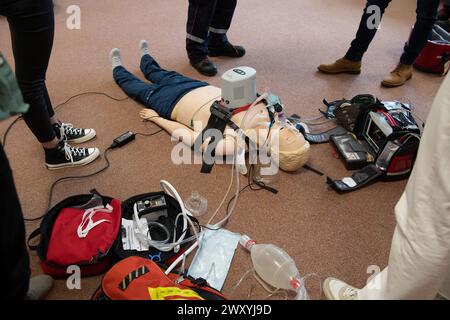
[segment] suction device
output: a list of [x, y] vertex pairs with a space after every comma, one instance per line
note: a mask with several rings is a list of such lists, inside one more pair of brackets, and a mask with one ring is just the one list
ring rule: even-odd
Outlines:
[[254, 102], [257, 98], [256, 83], [256, 70], [250, 67], [243, 66], [230, 69], [223, 74], [221, 79], [222, 99], [222, 104], [229, 109], [234, 109], [248, 105]]

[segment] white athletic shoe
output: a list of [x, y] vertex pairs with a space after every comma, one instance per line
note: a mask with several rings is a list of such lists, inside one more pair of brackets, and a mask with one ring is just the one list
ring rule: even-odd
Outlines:
[[109, 59], [112, 65], [112, 69], [113, 69], [119, 66], [122, 66], [121, 58], [120, 54], [120, 50], [118, 48], [114, 48], [110, 51], [109, 58]]
[[141, 40], [139, 43], [139, 48], [141, 55], [141, 57], [148, 54], [148, 55], [150, 54], [149, 50], [149, 46], [147, 40]]
[[328, 300], [358, 300], [358, 293], [360, 290], [351, 286], [340, 280], [333, 278], [327, 278], [323, 284], [323, 290], [325, 295]]

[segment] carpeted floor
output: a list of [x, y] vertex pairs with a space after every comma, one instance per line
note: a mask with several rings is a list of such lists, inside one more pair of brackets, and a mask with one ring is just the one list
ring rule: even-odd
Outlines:
[[[440, 77], [418, 73], [406, 86], [395, 89], [382, 89], [378, 83], [397, 62], [414, 20], [415, 0], [394, 1], [386, 14], [382, 27], [365, 58], [361, 76], [329, 76], [316, 73], [316, 65], [342, 57], [358, 26], [364, 0], [335, 1], [331, 0], [248, 0], [239, 2], [229, 37], [234, 43], [245, 45], [248, 54], [239, 60], [215, 59], [221, 72], [238, 65], [248, 65], [257, 69], [258, 89], [268, 88], [281, 97], [289, 112], [307, 116], [315, 116], [323, 98], [332, 99], [352, 96], [359, 93], [372, 93], [384, 99], [406, 98], [412, 101], [419, 116], [425, 118], [441, 81]], [[386, 267], [395, 222], [394, 207], [407, 182], [379, 183], [349, 195], [339, 195], [327, 188], [324, 178], [303, 169], [294, 174], [280, 173], [274, 185], [280, 192], [276, 195], [264, 191], [243, 193], [233, 217], [227, 227], [231, 231], [248, 234], [259, 242], [276, 244], [291, 255], [302, 274], [317, 274], [307, 280], [314, 299], [318, 297], [319, 280], [333, 275], [361, 288], [368, 279], [367, 268], [372, 265]], [[138, 72], [138, 40], [148, 38], [153, 54], [162, 66], [219, 85], [220, 77], [206, 79], [198, 75], [188, 64], [184, 47], [187, 0], [78, 1], [81, 11], [81, 30], [67, 30], [66, 25], [66, 8], [73, 3], [67, 0], [56, 0], [56, 34], [53, 52], [47, 76], [48, 89], [55, 106], [73, 95], [87, 91], [105, 92], [117, 98], [125, 96], [113, 81], [107, 55], [112, 46], [122, 50], [124, 64], [133, 72]], [[56, 187], [53, 203], [71, 195], [83, 193], [94, 187], [103, 193], [124, 199], [136, 194], [159, 190], [159, 179], [169, 180], [185, 198], [195, 189], [208, 198], [210, 215], [219, 202], [228, 184], [230, 173], [230, 166], [216, 166], [210, 175], [200, 175], [198, 165], [174, 166], [170, 160], [172, 144], [166, 132], [152, 137], [139, 137], [125, 148], [110, 152], [111, 168], [101, 175], [87, 180], [68, 182]], [[87, 167], [50, 172], [43, 166], [43, 151], [23, 122], [19, 122], [9, 134], [6, 148], [14, 173], [25, 216], [29, 218], [42, 214], [46, 207], [49, 185], [61, 176], [91, 173], [105, 164], [102, 158]], [[75, 99], [56, 112], [61, 120], [97, 130], [98, 138], [89, 144], [105, 149], [115, 137], [125, 131], [154, 132], [157, 127], [138, 118], [139, 105], [131, 100], [116, 102], [102, 96], [90, 95]], [[333, 177], [342, 177], [347, 173], [342, 163], [333, 157], [330, 145], [312, 147], [310, 164]], [[68, 290], [64, 281], [58, 281], [48, 299], [89, 299], [101, 280], [100, 276], [82, 280], [82, 290]], [[238, 247], [224, 289], [226, 294], [251, 265], [250, 256]], [[254, 280], [248, 279], [233, 298], [246, 298], [252, 288], [252, 298], [263, 298], [266, 294]], [[12, 54], [6, 19], [0, 19], [0, 49], [12, 63]], [[35, 254], [31, 253], [33, 274], [42, 273]], [[11, 120], [0, 123], [0, 132], [4, 131]], [[27, 223], [28, 232], [37, 227], [39, 223]]]

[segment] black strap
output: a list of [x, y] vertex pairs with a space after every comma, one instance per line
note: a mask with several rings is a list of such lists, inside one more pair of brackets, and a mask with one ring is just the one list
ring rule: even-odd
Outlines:
[[37, 228], [30, 234], [27, 241], [28, 247], [31, 250], [35, 252], [38, 246], [39, 245], [31, 245], [30, 243], [31, 241], [39, 236], [40, 236], [40, 228]]
[[327, 184], [331, 186], [335, 190], [339, 193], [343, 193], [353, 191], [365, 186], [375, 181], [382, 176], [384, 172], [374, 164], [371, 164], [354, 173], [351, 177], [356, 185], [354, 186], [350, 186], [343, 181], [345, 178], [341, 180], [333, 180], [329, 177], [327, 177]]
[[[225, 130], [227, 123], [223, 120], [218, 118], [213, 115], [211, 115], [206, 126], [199, 137], [196, 138], [201, 140], [195, 141], [194, 146], [199, 146], [201, 149], [203, 139], [206, 140], [209, 138], [211, 138], [209, 143], [205, 151], [206, 154], [211, 154], [212, 160], [215, 156], [216, 148], [218, 144], [223, 138], [223, 134]], [[203, 157], [203, 162], [202, 164], [201, 173], [210, 173], [214, 165], [214, 162], [210, 163], [206, 161], [205, 157]], [[222, 134], [217, 140], [216, 137], [210, 129], [215, 129], [220, 131]]]
[[342, 135], [347, 133], [346, 129], [340, 126], [331, 129], [327, 131], [322, 133], [316, 134], [305, 133], [304, 136], [307, 141], [312, 144], [320, 144], [329, 142], [331, 136], [334, 135]]
[[[215, 101], [210, 109], [211, 114], [208, 121], [207, 126], [203, 130], [201, 134], [196, 139], [192, 147], [195, 152], [201, 152], [202, 142], [207, 139], [211, 138], [207, 147], [205, 151], [206, 154], [211, 154], [212, 163], [209, 163], [203, 156], [203, 161], [201, 171], [201, 173], [210, 173], [214, 165], [214, 161], [216, 148], [219, 142], [223, 139], [223, 135], [226, 127], [228, 125], [236, 131], [240, 128], [231, 120], [232, 116], [232, 112], [228, 109], [222, 106], [219, 101]], [[216, 129], [222, 134], [218, 137], [216, 137], [211, 129]]]

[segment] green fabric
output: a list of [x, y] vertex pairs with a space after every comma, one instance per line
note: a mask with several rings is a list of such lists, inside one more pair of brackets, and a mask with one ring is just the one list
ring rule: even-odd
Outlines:
[[8, 118], [13, 115], [26, 112], [28, 109], [28, 105], [24, 103], [22, 94], [19, 88], [16, 80], [14, 74], [9, 65], [1, 53], [0, 54], [0, 120], [4, 120]]

